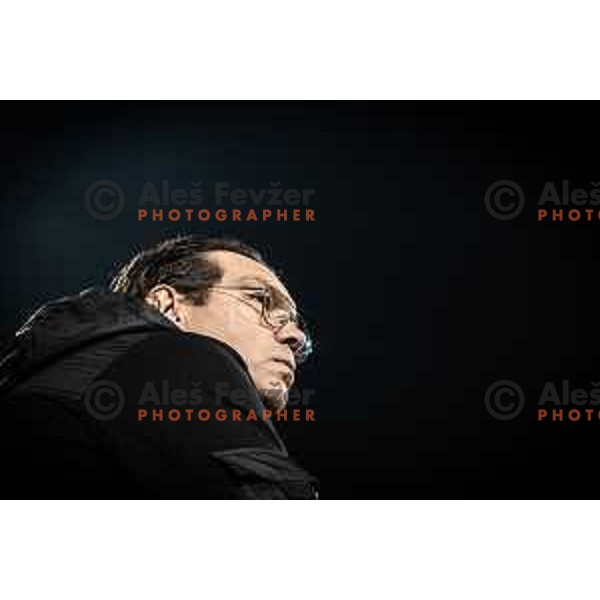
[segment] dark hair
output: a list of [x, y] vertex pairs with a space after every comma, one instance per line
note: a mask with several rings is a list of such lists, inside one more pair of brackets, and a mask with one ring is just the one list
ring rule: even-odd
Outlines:
[[210, 251], [221, 250], [233, 252], [248, 257], [268, 267], [260, 253], [255, 249], [238, 240], [229, 238], [205, 238], [195, 235], [186, 235], [168, 239], [138, 253], [121, 268], [109, 283], [109, 289], [114, 292], [121, 292], [137, 298], [143, 299], [155, 285], [162, 283], [170, 285], [195, 304], [203, 304], [206, 299], [208, 288], [221, 280], [223, 274], [221, 268], [202, 254]]

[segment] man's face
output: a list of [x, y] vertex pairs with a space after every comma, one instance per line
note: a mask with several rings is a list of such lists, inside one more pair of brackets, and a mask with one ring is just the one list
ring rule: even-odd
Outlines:
[[249, 258], [233, 252], [220, 250], [206, 253], [206, 258], [217, 264], [222, 269], [222, 279], [208, 293], [207, 301], [201, 306], [186, 304], [184, 330], [214, 337], [234, 348], [245, 361], [255, 385], [263, 395], [266, 389], [273, 408], [282, 408], [285, 401], [283, 393], [277, 394], [278, 390], [288, 390], [293, 383], [296, 364], [292, 348], [305, 341], [304, 335], [295, 323], [289, 322], [277, 331], [266, 323], [261, 315], [260, 293], [251, 288], [257, 288], [268, 291], [279, 307], [295, 311], [296, 307], [284, 285], [267, 267]]

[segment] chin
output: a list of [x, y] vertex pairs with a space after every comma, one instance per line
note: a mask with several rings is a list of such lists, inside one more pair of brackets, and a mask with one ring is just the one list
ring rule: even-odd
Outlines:
[[289, 388], [288, 382], [280, 376], [269, 376], [262, 384], [257, 386], [264, 403], [267, 408], [274, 411], [284, 409], [287, 404], [287, 396]]
[[267, 409], [276, 412], [285, 409], [287, 402], [287, 392], [288, 391], [284, 390], [278, 393], [274, 393], [269, 395], [263, 396], [263, 401]]

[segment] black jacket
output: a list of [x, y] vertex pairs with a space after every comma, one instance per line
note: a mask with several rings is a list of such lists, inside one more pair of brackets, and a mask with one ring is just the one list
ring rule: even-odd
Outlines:
[[289, 458], [286, 448], [269, 418], [263, 418], [264, 407], [244, 363], [236, 351], [213, 338], [182, 332], [147, 304], [123, 295], [97, 290], [91, 290], [47, 304], [34, 314], [9, 344], [0, 363], [1, 424], [0, 436], [3, 458], [3, 497], [13, 498], [316, 498], [316, 480]]

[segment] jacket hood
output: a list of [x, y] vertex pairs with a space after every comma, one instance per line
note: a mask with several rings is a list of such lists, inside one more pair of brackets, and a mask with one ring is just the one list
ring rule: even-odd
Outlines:
[[49, 362], [77, 348], [102, 338], [126, 331], [141, 331], [159, 328], [176, 328], [171, 322], [146, 303], [121, 293], [117, 293], [95, 288], [91, 288], [72, 296], [68, 296], [49, 302], [36, 311], [16, 333], [0, 358], [0, 393], [4, 394], [19, 381]]

